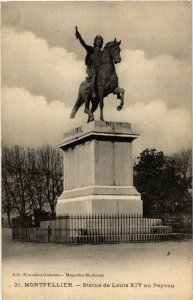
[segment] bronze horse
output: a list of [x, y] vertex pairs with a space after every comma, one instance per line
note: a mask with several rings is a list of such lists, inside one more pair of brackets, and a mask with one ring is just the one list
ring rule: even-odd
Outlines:
[[[117, 95], [117, 98], [120, 99], [120, 105], [116, 107], [119, 112], [124, 104], [124, 89], [118, 86], [118, 77], [116, 73], [114, 64], [121, 63], [120, 51], [121, 51], [120, 47], [121, 41], [117, 42], [115, 38], [115, 40], [106, 44], [103, 50], [101, 66], [99, 71], [96, 83], [97, 89], [96, 88], [97, 93], [97, 97], [92, 99], [91, 86], [89, 80], [82, 82], [79, 88], [78, 98], [73, 108], [71, 113], [70, 118], [74, 118], [76, 113], [82, 104], [85, 103], [85, 107], [84, 111], [88, 116], [88, 122], [93, 121], [94, 117], [93, 113], [94, 113], [100, 103], [100, 120], [104, 120], [103, 116], [104, 98], [105, 97], [112, 93]], [[93, 104], [90, 110], [90, 102]]]

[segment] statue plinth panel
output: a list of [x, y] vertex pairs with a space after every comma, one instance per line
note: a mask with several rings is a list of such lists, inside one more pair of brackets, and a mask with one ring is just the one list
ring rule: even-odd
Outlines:
[[93, 121], [64, 134], [64, 138], [63, 142], [59, 147], [63, 149], [64, 159], [64, 191], [58, 199], [56, 207], [56, 215], [79, 213], [142, 213], [142, 203], [140, 195], [133, 186], [132, 142], [139, 136], [133, 132], [129, 123], [108, 122], [100, 121]]

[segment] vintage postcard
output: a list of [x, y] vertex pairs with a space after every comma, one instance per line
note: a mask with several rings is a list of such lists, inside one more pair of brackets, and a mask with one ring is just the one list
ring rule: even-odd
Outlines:
[[114, 300], [118, 299], [145, 300], [191, 300], [193, 296], [192, 289], [192, 174], [191, 95], [192, 91], [191, 58], [191, 1], [34, 1], [11, 2], [1, 2], [2, 67], [1, 71], [2, 85], [1, 121], [2, 131], [1, 215], [2, 233], [2, 300], [49, 300], [54, 299], [63, 300]]

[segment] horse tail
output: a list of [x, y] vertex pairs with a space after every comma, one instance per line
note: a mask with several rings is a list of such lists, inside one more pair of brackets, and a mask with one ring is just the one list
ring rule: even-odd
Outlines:
[[71, 119], [75, 118], [75, 116], [78, 110], [82, 104], [83, 103], [82, 100], [82, 95], [80, 89], [79, 90], [77, 101], [76, 101], [74, 106], [71, 112], [70, 117]]

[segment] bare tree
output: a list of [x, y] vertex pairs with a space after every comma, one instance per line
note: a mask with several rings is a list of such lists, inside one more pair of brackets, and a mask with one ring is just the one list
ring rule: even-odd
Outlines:
[[3, 209], [7, 214], [10, 223], [10, 215], [14, 209], [19, 214], [21, 218], [25, 218], [26, 215], [32, 213], [32, 211], [37, 211], [50, 210], [53, 216], [55, 212], [56, 199], [62, 193], [62, 174], [63, 170], [62, 165], [62, 158], [58, 150], [53, 149], [49, 146], [43, 147], [39, 149], [27, 149], [18, 146], [10, 147], [5, 147], [4, 145], [2, 153], [2, 177], [3, 199], [2, 203]]
[[51, 213], [53, 216], [55, 213], [55, 208], [57, 200], [57, 198], [62, 192], [62, 176], [63, 170], [62, 163], [62, 159], [61, 155], [58, 150], [56, 150], [49, 146], [45, 146], [38, 151], [38, 165], [40, 170], [43, 177], [44, 185], [44, 189], [46, 200], [48, 203], [50, 207]]
[[14, 210], [23, 218], [25, 217], [26, 213], [29, 209], [29, 201], [28, 192], [26, 189], [26, 180], [27, 176], [25, 168], [26, 164], [25, 154], [25, 150], [20, 147], [16, 146], [12, 148], [3, 147], [2, 152], [2, 190], [3, 202], [2, 200], [3, 209], [7, 211], [9, 223], [10, 221], [10, 213]]
[[26, 152], [27, 160], [28, 174], [26, 182], [27, 182], [27, 187], [31, 200], [31, 209], [36, 210], [42, 211], [46, 202], [45, 195], [44, 197], [45, 193], [44, 177], [42, 172], [40, 168], [40, 164], [38, 154], [38, 150], [28, 148]]
[[14, 193], [11, 188], [12, 183], [11, 178], [9, 175], [6, 162], [7, 158], [6, 152], [7, 154], [7, 148], [5, 147], [3, 147], [2, 152], [2, 211], [6, 213], [7, 215], [9, 227], [11, 227], [11, 214], [14, 210], [14, 202], [15, 196], [14, 198]]

